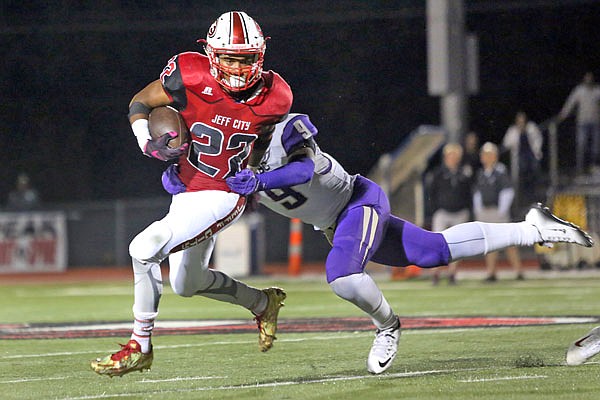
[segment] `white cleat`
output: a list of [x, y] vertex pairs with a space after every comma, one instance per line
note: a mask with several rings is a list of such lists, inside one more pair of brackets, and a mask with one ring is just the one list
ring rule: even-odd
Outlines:
[[590, 358], [599, 353], [600, 353], [600, 325], [592, 330], [585, 336], [572, 343], [569, 347], [566, 354], [566, 361], [567, 365], [573, 366], [582, 364]]
[[548, 244], [560, 242], [575, 243], [587, 247], [592, 247], [594, 243], [591, 236], [574, 224], [559, 218], [552, 214], [548, 208], [543, 206], [541, 203], [536, 203], [528, 212], [525, 218], [525, 221], [535, 226], [541, 235], [542, 240], [542, 244], [552, 247]]
[[367, 362], [367, 368], [370, 373], [379, 374], [388, 369], [391, 365], [397, 353], [398, 344], [401, 334], [400, 320], [397, 316], [397, 323], [391, 328], [384, 330], [376, 330], [376, 336], [369, 354]]

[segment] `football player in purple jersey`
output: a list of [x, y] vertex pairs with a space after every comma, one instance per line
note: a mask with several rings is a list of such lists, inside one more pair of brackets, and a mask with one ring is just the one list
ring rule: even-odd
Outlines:
[[[330, 155], [320, 150], [315, 141], [317, 130], [306, 114], [290, 114], [285, 120], [277, 124], [272, 139], [258, 170], [244, 169], [226, 181], [233, 191], [246, 196], [259, 195], [260, 202], [277, 213], [292, 218], [298, 218], [322, 231], [332, 245], [325, 264], [327, 281], [334, 292], [340, 297], [354, 304], [370, 316], [376, 328], [375, 339], [367, 359], [367, 370], [375, 375], [388, 369], [396, 355], [401, 332], [399, 319], [372, 278], [364, 270], [369, 261], [392, 266], [416, 265], [425, 268], [441, 266], [463, 258], [480, 255], [510, 246], [530, 246], [536, 243], [569, 242], [591, 247], [593, 243], [589, 236], [577, 227], [552, 215], [546, 207], [536, 206], [531, 209], [523, 222], [498, 224], [471, 222], [457, 225], [440, 232], [430, 232], [391, 214], [388, 198], [378, 185], [364, 177], [350, 174]], [[177, 176], [172, 174], [173, 166], [165, 171], [163, 182], [167, 191], [178, 187]]]

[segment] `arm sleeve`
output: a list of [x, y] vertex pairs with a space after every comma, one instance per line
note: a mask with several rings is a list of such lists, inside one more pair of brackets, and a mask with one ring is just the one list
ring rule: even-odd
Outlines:
[[261, 183], [261, 190], [265, 190], [293, 186], [305, 183], [312, 179], [314, 168], [314, 161], [309, 157], [301, 157], [281, 167], [274, 170], [257, 175], [257, 177]]
[[317, 129], [312, 123], [307, 115], [303, 114], [298, 114], [287, 122], [284, 127], [281, 138], [281, 143], [285, 152], [289, 158], [287, 164], [273, 170], [257, 175], [257, 177], [260, 182], [260, 190], [265, 190], [277, 188], [288, 187], [303, 184], [309, 182], [312, 178], [315, 166], [314, 161], [312, 157], [303, 152], [293, 153], [302, 148], [309, 148], [314, 152], [317, 147], [313, 137], [318, 133]]

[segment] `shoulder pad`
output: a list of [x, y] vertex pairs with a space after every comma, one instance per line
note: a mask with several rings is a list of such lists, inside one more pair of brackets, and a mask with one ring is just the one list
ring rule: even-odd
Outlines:
[[264, 92], [257, 98], [257, 101], [250, 104], [255, 114], [263, 116], [275, 116], [278, 122], [287, 115], [291, 107], [293, 99], [293, 95], [290, 87], [284, 79], [274, 71], [263, 72], [263, 77], [265, 84]]
[[180, 110], [186, 108], [187, 104], [187, 90], [194, 92], [200, 98], [208, 103], [213, 103], [219, 101], [223, 98], [224, 94], [217, 83], [210, 74], [210, 68], [208, 60], [206, 56], [196, 52], [185, 52], [177, 55], [170, 59], [168, 64], [161, 75], [161, 80], [165, 89], [173, 101], [174, 105]]
[[212, 78], [210, 75], [210, 68], [208, 59], [205, 55], [195, 52], [186, 52], [178, 55], [178, 65], [180, 69], [184, 84], [187, 86], [194, 86], [200, 84], [206, 77]]
[[317, 128], [311, 122], [308, 115], [304, 114], [291, 114], [286, 121], [286, 125], [284, 129], [284, 135], [287, 130], [293, 129], [299, 133], [305, 140], [313, 136], [316, 136], [318, 132]]

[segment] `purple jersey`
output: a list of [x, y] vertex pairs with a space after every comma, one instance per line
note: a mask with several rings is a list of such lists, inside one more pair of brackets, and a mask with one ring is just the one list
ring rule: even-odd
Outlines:
[[[355, 176], [348, 174], [344, 169], [334, 158], [320, 150], [313, 141], [315, 150], [315, 166], [312, 180], [304, 184], [260, 192], [260, 202], [277, 213], [290, 218], [297, 218], [318, 228], [324, 230], [334, 225], [338, 216], [347, 205], [353, 193]], [[289, 162], [289, 155], [306, 141], [317, 135], [317, 130], [305, 114], [290, 114], [284, 121], [276, 125], [272, 140], [260, 166], [265, 172], [281, 167]]]
[[446, 263], [449, 257], [448, 248], [441, 234], [426, 231], [390, 214], [390, 206], [387, 196], [377, 184], [359, 175], [351, 175], [330, 155], [321, 151], [313, 139], [318, 133], [306, 114], [290, 114], [286, 119], [277, 125], [270, 144], [260, 166], [265, 172], [286, 166], [290, 161], [290, 155], [300, 147], [309, 146], [315, 150], [313, 179], [303, 184], [260, 192], [260, 202], [275, 212], [290, 218], [297, 218], [325, 232], [333, 246], [326, 260], [326, 270], [328, 283], [342, 276], [361, 273], [370, 260], [392, 266], [404, 266], [412, 264], [423, 266], [436, 266]]

